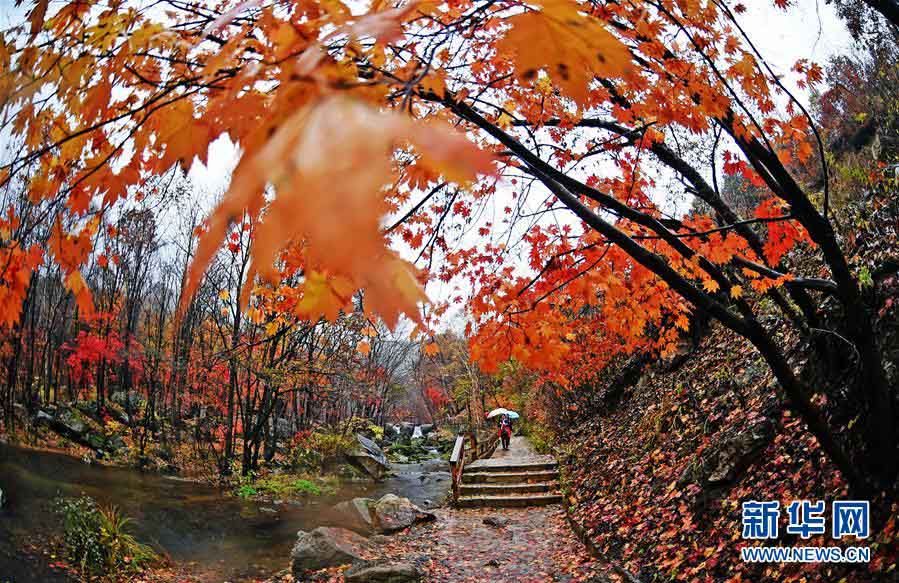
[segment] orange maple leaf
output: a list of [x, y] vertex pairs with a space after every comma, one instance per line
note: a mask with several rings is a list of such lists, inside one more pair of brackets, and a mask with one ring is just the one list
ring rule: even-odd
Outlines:
[[[367, 303], [392, 328], [402, 312], [418, 321], [417, 303], [426, 299], [412, 267], [388, 249], [379, 223], [386, 210], [383, 188], [393, 179], [392, 158], [396, 146], [409, 142], [423, 155], [421, 160], [452, 180], [462, 181], [492, 170], [492, 158], [445, 125], [421, 123], [399, 113], [383, 113], [363, 103], [341, 96], [318, 100], [287, 119], [266, 144], [240, 162], [228, 193], [209, 219], [209, 228], [201, 237], [191, 270], [187, 297], [191, 296], [231, 224], [245, 213], [261, 217], [251, 249], [254, 269], [267, 280], [277, 280], [276, 261], [281, 250], [291, 241], [301, 241], [306, 270], [340, 279], [342, 292], [326, 291], [319, 280], [301, 311], [334, 317], [352, 294], [344, 290], [367, 289]], [[274, 184], [277, 195], [267, 206], [264, 194], [266, 183]]]
[[631, 68], [631, 55], [627, 47], [606, 29], [600, 20], [580, 13], [576, 3], [557, 0], [545, 0], [537, 3], [542, 5], [542, 12], [529, 11], [507, 19], [512, 28], [505, 38], [497, 44], [498, 51], [508, 54], [515, 54], [514, 67], [518, 77], [525, 80], [535, 80], [538, 70], [545, 70], [556, 85], [563, 89], [564, 93], [581, 105], [588, 101], [590, 83], [595, 74], [607, 77], [621, 76]]

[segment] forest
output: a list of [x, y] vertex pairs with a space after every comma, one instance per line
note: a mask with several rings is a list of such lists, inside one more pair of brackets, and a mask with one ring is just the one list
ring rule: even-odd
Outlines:
[[[0, 583], [95, 581], [439, 581], [479, 581], [492, 576], [537, 582], [899, 581], [899, 2], [895, 0], [401, 0], [17, 0], [0, 12]], [[746, 549], [822, 549], [841, 559], [747, 559]], [[866, 531], [838, 538], [838, 505], [864, 502]], [[753, 511], [776, 502], [772, 536], [750, 529]]]

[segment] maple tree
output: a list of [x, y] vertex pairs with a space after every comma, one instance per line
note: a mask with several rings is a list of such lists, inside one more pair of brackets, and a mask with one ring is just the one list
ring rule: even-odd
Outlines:
[[[722, 0], [579, 3], [573, 0], [410, 2], [395, 6], [376, 1], [360, 10], [333, 1], [189, 3], [169, 0], [146, 7], [119, 0], [104, 6], [85, 0], [57, 4], [30, 2], [27, 20], [0, 37], [0, 100], [21, 146], [3, 166], [0, 186], [25, 194], [3, 219], [1, 319], [10, 331], [21, 326], [28, 281], [43, 260], [52, 260], [84, 315], [96, 309], [84, 275], [98, 236], [129, 201], [140, 200], [149, 178], [207, 159], [210, 143], [225, 134], [243, 150], [227, 194], [198, 231], [199, 243], [184, 256], [193, 262], [178, 298], [178, 326], [211, 326], [228, 354], [227, 458], [238, 412], [271, 406], [270, 384], [251, 374], [237, 352], [248, 343], [244, 329], [275, 339], [351, 310], [357, 291], [365, 289], [359, 313], [394, 326], [403, 314], [424, 328], [438, 320], [447, 306], [422, 309], [425, 281], [462, 282], [471, 287], [472, 355], [488, 373], [510, 357], [562, 384], [584, 379], [618, 353], [649, 349], [668, 356], [698, 315], [709, 316], [751, 342], [772, 369], [789, 402], [850, 482], [861, 492], [893, 485], [896, 471], [895, 409], [864, 295], [831, 225], [827, 162], [814, 120], [767, 62], [740, 24], [741, 4]], [[863, 471], [811, 399], [812, 390], [797, 377], [774, 330], [758, 317], [761, 301], [773, 301], [796, 332], [817, 345], [822, 361], [849, 350], [859, 371], [850, 391], [865, 405]], [[750, 217], [737, 212], [721, 197], [716, 176], [718, 165], [763, 191]], [[230, 262], [218, 291], [201, 296], [224, 310], [220, 318], [197, 323], [190, 313], [224, 242]], [[676, 201], [658, 199], [662, 172], [709, 206], [709, 214], [676, 212]], [[815, 247], [821, 268], [812, 274], [790, 265], [788, 255], [796, 246]], [[801, 59], [790, 74], [809, 87], [821, 82], [821, 68]], [[806, 188], [802, 176], [811, 165], [822, 169], [822, 191]], [[819, 308], [826, 296], [840, 304], [838, 321], [823, 320]], [[403, 245], [417, 252], [425, 267], [421, 272], [395, 251]], [[851, 348], [814, 341], [822, 329], [846, 339]], [[896, 24], [892, 2], [867, 3]], [[682, 139], [703, 144], [710, 157], [680, 147]], [[371, 344], [358, 337], [359, 355], [368, 356]], [[790, 10], [790, 2], [777, 0], [770, 10]], [[245, 437], [263, 430], [244, 422]], [[269, 360], [283, 353], [268, 341]], [[22, 220], [24, 202], [37, 212]]]

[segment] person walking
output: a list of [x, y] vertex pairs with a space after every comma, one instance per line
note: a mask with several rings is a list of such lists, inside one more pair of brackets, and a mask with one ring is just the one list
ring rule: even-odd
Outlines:
[[499, 437], [500, 437], [503, 450], [508, 450], [510, 443], [512, 431], [511, 426], [511, 420], [508, 415], [504, 414], [500, 417], [499, 426]]

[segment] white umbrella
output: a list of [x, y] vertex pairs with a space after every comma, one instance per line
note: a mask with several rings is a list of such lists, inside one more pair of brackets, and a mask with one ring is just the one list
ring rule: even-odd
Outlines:
[[487, 414], [486, 418], [489, 419], [503, 414], [508, 415], [510, 419], [515, 419], [519, 418], [519, 413], [503, 408], [497, 408]]

